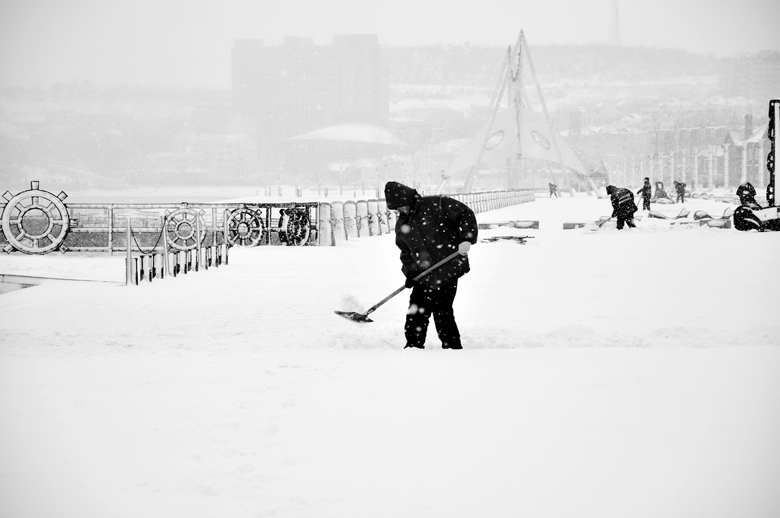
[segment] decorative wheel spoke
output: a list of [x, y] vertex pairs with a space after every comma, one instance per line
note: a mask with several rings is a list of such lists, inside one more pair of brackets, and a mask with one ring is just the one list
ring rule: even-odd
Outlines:
[[[182, 208], [174, 211], [166, 216], [166, 229], [168, 241], [168, 245], [175, 250], [185, 251], [197, 248], [197, 243], [204, 241], [206, 234], [206, 226], [201, 212], [188, 208]], [[200, 227], [200, 233], [198, 233], [198, 227]]]
[[256, 212], [246, 208], [233, 210], [227, 217], [228, 241], [232, 244], [242, 246], [257, 246], [260, 242], [263, 236], [264, 227], [262, 221]]
[[24, 191], [12, 197], [4, 196], [8, 201], [2, 216], [2, 226], [3, 232], [10, 245], [15, 249], [27, 254], [44, 254], [56, 249], [64, 241], [69, 229], [69, 221], [67, 207], [61, 202], [66, 196], [63, 192], [59, 198], [50, 192], [38, 189], [38, 182], [32, 182], [30, 190]]

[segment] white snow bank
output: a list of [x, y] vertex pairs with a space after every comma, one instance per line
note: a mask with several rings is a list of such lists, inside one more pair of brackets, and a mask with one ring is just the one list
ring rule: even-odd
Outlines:
[[[512, 242], [480, 243], [471, 249], [472, 272], [462, 279], [455, 308], [466, 350], [441, 351], [432, 326], [426, 351], [402, 350], [405, 292], [372, 314], [375, 323], [359, 325], [337, 317], [333, 309], [366, 310], [403, 282], [392, 236], [365, 238], [334, 247], [233, 249], [227, 266], [130, 287], [96, 283], [53, 282], [0, 295], [0, 516], [27, 517], [343, 517], [604, 517], [776, 516], [780, 511], [780, 364], [777, 262], [780, 234], [672, 226], [668, 221], [642, 219], [637, 230], [561, 230], [560, 222], [593, 219], [610, 213], [608, 200], [563, 197], [479, 215], [481, 223], [537, 218], [540, 230], [490, 229], [480, 235], [533, 235], [526, 246]], [[122, 257], [87, 258], [56, 254], [38, 257], [0, 255], [0, 272], [123, 280]], [[720, 215], [724, 204], [685, 204]]]

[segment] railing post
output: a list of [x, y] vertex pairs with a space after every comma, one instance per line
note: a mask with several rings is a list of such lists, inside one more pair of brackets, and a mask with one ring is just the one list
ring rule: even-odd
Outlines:
[[195, 271], [198, 272], [199, 270], [199, 266], [201, 253], [200, 234], [200, 218], [196, 216], [196, 246]]
[[162, 216], [162, 230], [163, 234], [162, 238], [163, 242], [164, 254], [164, 270], [168, 270], [170, 273], [169, 250], [167, 238], [167, 216]]
[[130, 218], [128, 214], [126, 225], [126, 285], [130, 285], [132, 281], [132, 267], [131, 244], [131, 227]]
[[108, 224], [108, 252], [109, 256], [113, 256], [113, 207], [110, 203], [107, 210]]

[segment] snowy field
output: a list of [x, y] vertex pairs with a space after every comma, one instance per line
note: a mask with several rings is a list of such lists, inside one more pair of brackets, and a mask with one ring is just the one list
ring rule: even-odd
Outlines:
[[[540, 230], [491, 228], [479, 236], [530, 235], [526, 246], [508, 241], [476, 244], [470, 254], [472, 271], [461, 280], [455, 308], [465, 350], [442, 351], [431, 326], [426, 350], [402, 350], [407, 291], [372, 313], [373, 323], [360, 325], [337, 317], [333, 310], [366, 310], [404, 283], [393, 236], [357, 239], [331, 247], [231, 249], [230, 265], [132, 287], [117, 284], [53, 282], [0, 295], [0, 516], [18, 518], [345, 517], [770, 518], [780, 513], [780, 233], [746, 233], [643, 218], [634, 230], [562, 230], [562, 222], [594, 220], [612, 211], [607, 199], [564, 196], [477, 215], [481, 223], [526, 219], [540, 220]], [[124, 281], [123, 257], [29, 256], [0, 255], [0, 273]], [[694, 199], [684, 207], [720, 216], [728, 205]], [[653, 209], [674, 217], [681, 205], [654, 205]]]

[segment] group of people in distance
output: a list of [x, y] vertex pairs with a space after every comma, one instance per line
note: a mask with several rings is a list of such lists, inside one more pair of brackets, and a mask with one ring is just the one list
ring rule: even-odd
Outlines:
[[[619, 188], [613, 185], [608, 185], [606, 189], [611, 199], [613, 210], [611, 218], [616, 218], [618, 230], [623, 229], [625, 224], [630, 228], [636, 227], [633, 221], [634, 215], [638, 209], [634, 201], [634, 193], [626, 188]], [[642, 210], [649, 211], [651, 202], [670, 203], [674, 203], [664, 189], [663, 183], [659, 181], [655, 182], [656, 188], [655, 196], [653, 195], [649, 177], [645, 177], [643, 186], [635, 193], [642, 198]], [[686, 183], [675, 181], [674, 184], [677, 195], [677, 202], [683, 203], [685, 200], [685, 194]]]
[[[740, 201], [740, 206], [734, 211], [734, 226], [737, 230], [780, 231], [780, 214], [776, 207], [761, 207], [755, 199], [756, 193], [755, 189], [750, 182], [745, 182], [738, 187], [736, 193]], [[618, 230], [623, 229], [624, 225], [634, 229], [634, 215], [638, 209], [634, 201], [634, 193], [626, 188], [619, 188], [613, 185], [608, 185], [606, 190], [611, 199], [613, 210], [611, 217], [616, 218]], [[656, 182], [656, 193], [653, 197], [649, 178], [645, 176], [643, 186], [635, 193], [642, 197], [642, 210], [650, 210], [651, 201], [655, 201], [661, 198], [668, 198], [661, 182]], [[685, 183], [674, 181], [678, 202], [685, 202]], [[767, 187], [767, 200], [769, 197], [770, 187]]]

